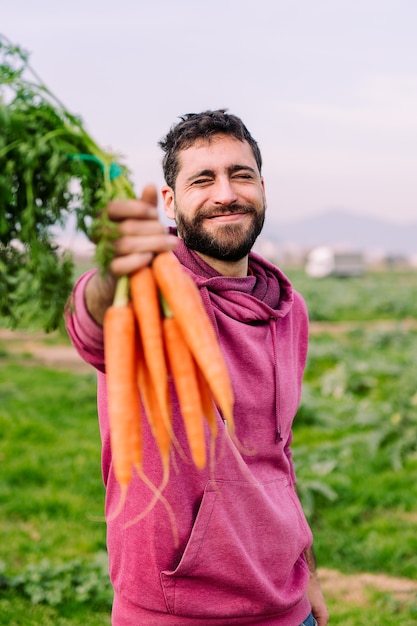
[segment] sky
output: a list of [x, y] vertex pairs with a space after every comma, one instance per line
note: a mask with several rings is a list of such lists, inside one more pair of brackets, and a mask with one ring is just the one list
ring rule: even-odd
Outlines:
[[81, 116], [87, 129], [101, 146], [116, 152], [131, 171], [137, 193], [149, 181], [162, 187], [161, 152], [157, 143], [182, 114], [223, 107], [242, 118], [261, 147], [270, 221], [290, 221], [312, 216], [335, 208], [401, 223], [417, 221], [417, 0], [150, 0], [74, 0], [62, 4], [53, 0], [12, 0], [1, 7], [0, 32], [29, 52], [32, 66], [70, 111]]

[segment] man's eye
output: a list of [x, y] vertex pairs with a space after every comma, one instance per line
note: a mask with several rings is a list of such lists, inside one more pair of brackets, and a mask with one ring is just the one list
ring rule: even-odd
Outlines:
[[193, 181], [193, 185], [201, 185], [206, 184], [211, 182], [211, 179], [207, 178], [203, 178], [199, 179], [195, 179], [197, 180]]
[[252, 177], [250, 174], [244, 173], [234, 174], [234, 178], [248, 180], [252, 179]]

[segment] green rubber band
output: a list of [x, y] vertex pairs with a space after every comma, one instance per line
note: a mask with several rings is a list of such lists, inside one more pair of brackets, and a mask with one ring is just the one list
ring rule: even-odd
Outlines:
[[110, 165], [109, 172], [110, 180], [112, 180], [116, 178], [121, 175], [123, 171], [121, 166], [118, 163], [114, 162]]
[[[68, 157], [72, 160], [89, 161], [97, 163], [104, 173], [105, 170], [105, 164], [97, 157], [93, 155], [87, 154], [83, 154], [79, 153], [77, 154], [73, 154]], [[110, 180], [114, 179], [121, 175], [123, 170], [119, 164], [115, 162], [112, 162], [109, 168], [109, 176]]]

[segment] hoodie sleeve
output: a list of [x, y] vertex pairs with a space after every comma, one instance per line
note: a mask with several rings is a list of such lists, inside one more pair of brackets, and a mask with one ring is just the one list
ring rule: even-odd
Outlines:
[[91, 270], [81, 276], [76, 283], [67, 304], [64, 315], [64, 319], [67, 331], [71, 341], [74, 347], [83, 360], [90, 364], [99, 371], [104, 372], [104, 353], [103, 330], [101, 326], [91, 317], [86, 307], [84, 295], [86, 285], [97, 270]]

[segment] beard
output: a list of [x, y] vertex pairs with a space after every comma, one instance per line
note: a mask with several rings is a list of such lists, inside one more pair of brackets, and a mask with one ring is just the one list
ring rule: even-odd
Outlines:
[[[251, 205], [233, 205], [233, 207], [225, 207], [208, 210], [200, 209], [192, 219], [186, 218], [179, 207], [175, 207], [175, 217], [178, 234], [188, 248], [217, 260], [236, 262], [245, 257], [251, 250], [263, 227], [265, 216], [265, 206], [260, 210]], [[230, 223], [219, 224], [213, 233], [204, 229], [204, 220], [211, 215], [227, 214], [232, 212], [251, 214], [251, 219], [249, 225]]]

